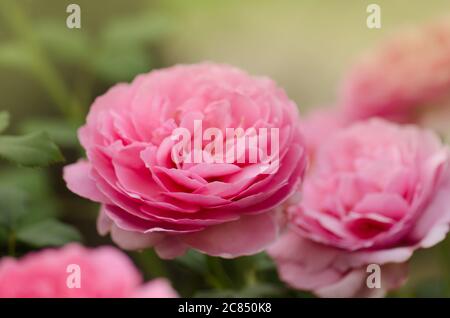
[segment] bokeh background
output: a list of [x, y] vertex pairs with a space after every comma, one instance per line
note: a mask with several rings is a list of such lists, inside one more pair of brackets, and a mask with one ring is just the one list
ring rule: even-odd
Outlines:
[[[276, 80], [299, 106], [302, 113], [306, 113], [315, 107], [332, 105], [343, 73], [356, 56], [393, 31], [406, 25], [422, 23], [450, 13], [450, 1], [444, 0], [312, 1], [220, 0], [130, 0], [126, 1], [112, 0], [93, 1], [83, 0], [0, 0], [0, 109], [10, 112], [11, 122], [6, 134], [17, 135], [45, 130], [61, 149], [67, 162], [73, 162], [83, 154], [76, 137], [76, 128], [81, 125], [92, 101], [116, 82], [129, 81], [137, 74], [179, 63], [193, 63], [207, 60], [232, 64], [258, 75], [267, 75]], [[61, 177], [63, 163], [44, 168], [27, 168], [0, 161], [0, 256], [11, 255], [20, 256], [29, 251], [49, 246], [59, 246], [71, 241], [79, 241], [88, 246], [112, 244], [109, 239], [100, 237], [94, 229], [98, 206], [79, 198], [67, 191]], [[274, 266], [264, 254], [232, 260], [223, 260], [191, 252], [176, 261], [162, 261], [151, 251], [129, 253], [147, 279], [161, 276], [168, 277], [182, 296], [311, 297], [308, 293], [290, 290], [278, 280]], [[412, 260], [409, 281], [403, 288], [389, 295], [395, 297], [450, 297], [450, 239], [436, 247], [417, 253]], [[381, 6], [382, 29], [368, 29], [366, 25], [366, 8], [371, 2]], [[67, 29], [66, 24], [66, 8], [71, 2], [81, 6], [81, 29]]]

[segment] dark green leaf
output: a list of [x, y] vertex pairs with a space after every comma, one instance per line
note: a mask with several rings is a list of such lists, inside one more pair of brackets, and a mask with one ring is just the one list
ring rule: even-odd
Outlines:
[[[45, 170], [20, 167], [10, 167], [7, 169], [0, 170], [0, 189], [4, 188], [27, 194], [19, 197], [21, 205], [26, 205], [26, 215], [18, 220], [21, 226], [34, 223], [56, 216], [58, 211], [57, 200], [49, 181]], [[14, 198], [17, 196], [10, 196], [10, 198]]]
[[37, 247], [48, 246], [59, 246], [71, 242], [81, 240], [81, 236], [77, 229], [71, 226], [55, 220], [50, 219], [34, 224], [30, 225], [21, 229], [17, 233], [17, 239], [23, 242]]
[[21, 218], [27, 213], [26, 204], [26, 192], [13, 186], [2, 185], [0, 188], [0, 227], [9, 230], [13, 230], [17, 228]]
[[64, 160], [63, 156], [56, 145], [50, 139], [47, 134], [42, 132], [21, 136], [0, 136], [0, 156], [8, 160], [20, 165], [33, 167], [40, 166], [46, 166], [52, 163], [60, 162]]
[[36, 118], [23, 122], [20, 127], [21, 132], [25, 134], [29, 134], [38, 131], [43, 131], [47, 132], [51, 139], [61, 146], [69, 147], [73, 147], [78, 145], [77, 132], [77, 126], [73, 125], [61, 120], [56, 119], [40, 118]]
[[206, 257], [205, 255], [195, 251], [191, 250], [189, 250], [186, 254], [182, 256], [177, 258], [175, 261], [192, 270], [200, 274], [203, 274], [207, 272], [208, 268], [207, 269]]

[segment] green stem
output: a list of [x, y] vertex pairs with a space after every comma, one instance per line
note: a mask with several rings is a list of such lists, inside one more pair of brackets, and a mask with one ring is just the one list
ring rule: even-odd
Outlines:
[[249, 270], [248, 270], [245, 277], [246, 281], [246, 285], [249, 286], [253, 285], [257, 282], [257, 278], [255, 269], [253, 267]]
[[208, 279], [211, 284], [215, 286], [212, 286], [219, 289], [226, 289], [233, 286], [233, 283], [231, 279], [225, 270], [222, 263], [220, 259], [216, 257], [207, 257], [207, 262], [210, 273], [209, 274]]
[[149, 250], [144, 252], [137, 252], [133, 253], [135, 260], [139, 263], [146, 273], [153, 277], [163, 277], [170, 278], [170, 275], [166, 268], [166, 267], [162, 260], [158, 257], [154, 251]]
[[219, 280], [213, 275], [210, 273], [206, 273], [206, 280], [209, 285], [214, 288], [217, 289], [221, 290], [226, 289], [226, 286]]

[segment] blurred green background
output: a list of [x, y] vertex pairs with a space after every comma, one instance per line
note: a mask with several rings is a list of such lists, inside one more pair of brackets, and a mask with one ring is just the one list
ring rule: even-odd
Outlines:
[[[6, 135], [20, 135], [45, 130], [61, 149], [67, 162], [73, 162], [83, 154], [76, 139], [76, 128], [82, 123], [92, 101], [116, 82], [131, 80], [136, 74], [178, 63], [193, 63], [206, 60], [232, 64], [258, 75], [268, 75], [277, 81], [297, 103], [304, 114], [313, 107], [332, 105], [343, 72], [355, 57], [383, 37], [404, 25], [419, 23], [450, 13], [450, 0], [419, 1], [390, 0], [376, 1], [381, 7], [382, 29], [368, 29], [366, 25], [366, 6], [374, 1], [344, 1], [282, 1], [152, 0], [104, 1], [72, 0], [0, 0], [0, 110], [8, 111], [11, 118]], [[0, 167], [0, 256], [9, 254], [19, 256], [31, 250], [47, 246], [57, 246], [77, 239], [89, 246], [109, 244], [109, 239], [98, 237], [95, 227], [97, 206], [68, 192], [61, 178], [62, 162], [47, 168], [26, 168], [2, 161]], [[307, 293], [290, 290], [279, 282], [273, 265], [264, 254], [232, 260], [221, 260], [191, 252], [181, 259], [171, 262], [160, 261], [151, 251], [130, 253], [146, 277], [167, 276], [183, 296], [285, 296], [310, 297]], [[443, 244], [415, 255], [408, 284], [391, 296], [450, 296], [450, 243], [448, 239]], [[66, 8], [71, 2], [81, 6], [81, 29], [67, 29], [66, 24]]]

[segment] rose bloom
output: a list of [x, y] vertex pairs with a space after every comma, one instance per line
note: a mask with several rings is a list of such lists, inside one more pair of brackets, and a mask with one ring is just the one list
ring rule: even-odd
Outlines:
[[[276, 262], [281, 279], [295, 288], [312, 291], [317, 295], [326, 297], [381, 296], [388, 290], [402, 284], [406, 277], [406, 262], [416, 249], [431, 247], [444, 239], [449, 229], [450, 217], [450, 192], [449, 151], [431, 131], [422, 130], [414, 126], [402, 126], [379, 119], [374, 119], [349, 126], [331, 137], [319, 150], [313, 166], [304, 179], [302, 198], [299, 203], [288, 208], [289, 230], [269, 249], [269, 253]], [[381, 288], [369, 289], [365, 283], [369, 275], [366, 271], [369, 264], [381, 265]]]
[[[408, 28], [396, 33], [384, 41], [377, 47], [369, 51], [358, 60], [349, 71], [344, 80], [341, 101], [344, 110], [351, 119], [363, 119], [374, 116], [383, 117], [392, 120], [403, 122], [421, 122], [421, 118], [429, 112], [440, 112], [439, 108], [445, 107], [446, 101], [450, 101], [450, 17], [415, 28]], [[441, 116], [437, 114], [435, 118]]]
[[310, 159], [310, 163], [313, 163], [315, 155], [314, 155], [320, 147], [323, 142], [324, 142], [339, 130], [343, 128], [348, 124], [347, 119], [337, 107], [324, 107], [322, 108], [317, 108], [309, 113], [301, 119], [301, 130], [303, 134]]
[[[178, 297], [176, 293], [165, 279], [158, 279], [142, 284], [142, 277], [127, 256], [115, 248], [106, 246], [93, 249], [88, 249], [77, 244], [71, 244], [59, 249], [47, 249], [42, 251], [30, 253], [18, 260], [8, 257], [0, 258], [0, 298], [106, 298], [120, 298], [124, 297], [149, 298], [169, 298]], [[79, 288], [68, 288], [78, 286], [69, 284], [73, 282], [70, 277], [77, 272], [71, 266], [78, 265], [80, 283]]]
[[[102, 204], [97, 228], [101, 234], [111, 233], [113, 240], [121, 247], [127, 249], [139, 249], [153, 246], [162, 258], [172, 258], [182, 254], [189, 247], [211, 255], [233, 257], [259, 252], [276, 238], [278, 231], [277, 208], [296, 190], [304, 172], [306, 157], [299, 127], [299, 117], [297, 107], [273, 81], [264, 77], [252, 77], [238, 69], [230, 66], [206, 63], [194, 65], [181, 65], [140, 75], [130, 84], [117, 84], [93, 103], [85, 125], [79, 131], [79, 138], [89, 158], [65, 168], [64, 175], [68, 188], [81, 196]], [[185, 127], [193, 137], [195, 120], [201, 120], [203, 129], [219, 128], [225, 136], [226, 128], [275, 128], [279, 130], [279, 168], [273, 173], [262, 173], [262, 162], [250, 163], [190, 163], [173, 161], [171, 153], [177, 141], [172, 138], [173, 130]]]

